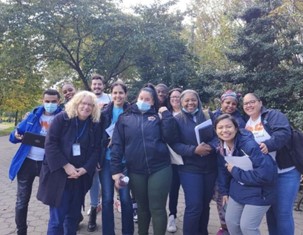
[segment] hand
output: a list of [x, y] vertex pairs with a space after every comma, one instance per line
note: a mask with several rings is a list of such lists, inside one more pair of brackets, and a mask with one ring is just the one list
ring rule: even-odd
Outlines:
[[227, 169], [230, 173], [231, 172], [233, 167], [235, 166], [229, 163], [227, 163], [226, 162], [225, 167], [227, 167]]
[[119, 174], [112, 175], [112, 178], [115, 182], [115, 186], [118, 190], [119, 189], [121, 188], [119, 182], [121, 177], [123, 177], [125, 176], [121, 173], [117, 173]]
[[167, 107], [163, 106], [161, 107], [160, 107], [158, 111], [159, 113], [163, 113], [164, 111], [168, 110]]
[[19, 134], [17, 130], [16, 129], [14, 135], [16, 139], [21, 140], [23, 139], [23, 135]]
[[261, 152], [265, 154], [268, 154], [268, 149], [265, 143], [260, 143], [260, 146], [259, 144]]
[[210, 145], [203, 143], [202, 143], [198, 145], [195, 150], [195, 154], [199, 155], [200, 156], [204, 156], [210, 154], [210, 153], [212, 149]]
[[82, 167], [81, 168], [77, 168], [76, 170], [80, 176], [81, 176], [87, 173], [86, 169]]
[[77, 170], [72, 164], [69, 163], [63, 166], [63, 167], [65, 171], [68, 176], [68, 178], [78, 179], [76, 178], [80, 177], [80, 175]]
[[222, 198], [222, 204], [223, 206], [227, 205], [229, 197], [226, 195], [225, 194]]

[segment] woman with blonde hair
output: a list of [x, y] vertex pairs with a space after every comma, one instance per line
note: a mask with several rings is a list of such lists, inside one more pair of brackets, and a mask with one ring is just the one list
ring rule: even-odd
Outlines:
[[76, 234], [81, 208], [84, 204], [84, 198], [91, 185], [98, 159], [100, 155], [101, 131], [101, 127], [99, 123], [100, 115], [100, 110], [97, 104], [97, 97], [91, 92], [85, 91], [81, 91], [74, 96], [66, 105], [66, 109], [55, 117], [46, 137], [45, 148], [45, 157], [42, 166], [38, 191], [37, 199], [50, 206], [50, 216], [47, 234], [67, 234], [71, 235]]

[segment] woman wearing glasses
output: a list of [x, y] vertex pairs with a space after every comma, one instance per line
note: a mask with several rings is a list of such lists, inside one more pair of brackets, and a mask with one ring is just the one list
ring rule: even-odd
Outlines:
[[277, 153], [287, 142], [291, 135], [291, 129], [288, 120], [284, 114], [277, 110], [271, 109], [266, 109], [257, 95], [253, 93], [247, 93], [243, 99], [243, 106], [244, 112], [250, 117], [246, 124], [246, 129], [252, 132], [256, 141], [259, 145], [262, 152], [266, 154], [269, 153], [274, 158], [277, 163], [278, 169], [278, 178], [276, 184], [276, 201], [271, 206], [271, 207], [267, 213], [267, 222], [270, 235], [282, 235], [286, 234], [290, 235], [294, 235], [293, 205], [299, 188], [300, 174], [295, 168], [291, 160], [282, 156]]

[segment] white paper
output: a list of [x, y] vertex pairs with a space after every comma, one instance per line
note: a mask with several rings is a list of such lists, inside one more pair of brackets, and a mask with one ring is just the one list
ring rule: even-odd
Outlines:
[[180, 155], [175, 152], [174, 151], [167, 143], [168, 150], [169, 149], [171, 161], [171, 164], [180, 165], [184, 165], [184, 163], [181, 155]]
[[252, 163], [249, 157], [249, 156], [245, 155], [247, 156], [228, 156], [224, 157], [224, 158], [226, 162], [231, 164], [235, 166], [240, 168], [241, 169], [246, 171], [251, 170], [253, 170]]
[[199, 144], [201, 143], [200, 137], [200, 133], [199, 132], [200, 130], [209, 126], [212, 125], [212, 121], [213, 120], [209, 119], [208, 120], [201, 123], [195, 127], [195, 133], [198, 145]]
[[115, 126], [115, 124], [110, 125], [106, 130], [105, 130], [107, 134], [108, 134], [111, 139], [112, 137]]

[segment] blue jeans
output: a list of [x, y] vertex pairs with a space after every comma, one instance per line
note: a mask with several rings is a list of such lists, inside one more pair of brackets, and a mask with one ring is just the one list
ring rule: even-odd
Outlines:
[[26, 158], [23, 163], [22, 166], [17, 175], [17, 197], [15, 211], [15, 220], [17, 228], [17, 233], [18, 235], [22, 235], [27, 234], [27, 218], [28, 206], [30, 199], [32, 191], [32, 187], [34, 180], [36, 176], [39, 176], [42, 164], [42, 161], [35, 161], [28, 158]]
[[[100, 172], [100, 179], [102, 187], [101, 186], [102, 196], [102, 231], [104, 235], [115, 235], [114, 226], [113, 198], [114, 196], [114, 182], [112, 178], [110, 167], [110, 160], [105, 160], [102, 170]], [[119, 195], [121, 204], [122, 220], [122, 235], [132, 235], [134, 232], [133, 213], [132, 202], [128, 186], [123, 188], [119, 189]]]
[[175, 219], [176, 218], [177, 212], [178, 199], [179, 195], [180, 184], [180, 180], [178, 170], [178, 165], [172, 164], [172, 181], [170, 190], [169, 195], [169, 215], [174, 215]]
[[99, 176], [99, 172], [96, 170], [94, 175], [93, 178], [92, 185], [90, 189], [90, 198], [91, 202], [90, 203], [91, 207], [97, 207], [99, 203], [100, 184]]
[[294, 235], [294, 228], [293, 209], [293, 205], [297, 194], [299, 189], [300, 179], [300, 173], [295, 169], [284, 173], [279, 174], [276, 184], [276, 201], [269, 210], [266, 215], [269, 233], [269, 235]]
[[81, 186], [77, 188], [69, 189], [65, 188], [62, 197], [61, 202], [59, 207], [54, 207], [50, 206], [50, 219], [49, 219], [47, 235], [76, 235], [78, 226], [81, 209], [82, 204], [84, 200], [84, 193], [80, 190]]
[[185, 201], [185, 208], [183, 226], [183, 235], [208, 235], [207, 225], [208, 226], [210, 206], [209, 205], [212, 198], [216, 179], [217, 172], [207, 173], [201, 173], [201, 174], [179, 171], [180, 181], [184, 191]]

